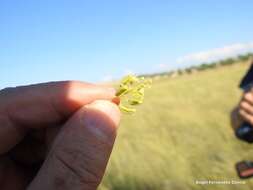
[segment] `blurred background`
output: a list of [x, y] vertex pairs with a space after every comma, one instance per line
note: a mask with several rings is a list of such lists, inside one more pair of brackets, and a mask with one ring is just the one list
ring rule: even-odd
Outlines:
[[137, 0], [116, 1], [110, 0], [105, 1], [75, 0], [40, 0], [34, 1], [0, 0], [0, 88], [51, 81], [66, 80], [79, 80], [99, 83], [117, 81], [126, 74], [134, 74], [152, 77], [154, 82], [153, 87], [146, 92], [145, 102], [134, 116], [124, 115], [118, 138], [103, 181], [99, 189], [104, 190], [132, 189], [159, 190], [172, 189], [176, 190], [195, 189], [241, 189], [245, 190], [253, 188], [253, 180], [246, 180], [244, 185], [196, 185], [195, 180], [239, 180], [233, 166], [237, 161], [245, 159], [253, 159], [253, 151], [251, 146], [236, 140], [230, 127], [229, 118], [230, 111], [239, 100], [241, 93], [238, 87], [240, 80], [250, 65], [253, 49], [252, 23], [253, 17], [253, 2], [249, 0], [236, 1], [230, 0], [195, 1]]

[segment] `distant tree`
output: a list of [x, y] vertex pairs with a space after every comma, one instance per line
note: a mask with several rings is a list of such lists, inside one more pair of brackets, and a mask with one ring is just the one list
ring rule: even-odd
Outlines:
[[177, 72], [180, 76], [181, 75], [184, 73], [182, 69], [178, 69]]
[[252, 53], [247, 53], [249, 54], [242, 55], [238, 55], [237, 59], [239, 60], [237, 61], [246, 61], [252, 57], [253, 55]]
[[218, 63], [221, 65], [229, 65], [234, 64], [237, 60], [233, 58], [227, 58], [229, 59], [222, 60]]
[[213, 62], [209, 63], [203, 63], [199, 65], [191, 66], [183, 69], [179, 69], [175, 71], [167, 71], [158, 73], [154, 73], [142, 75], [141, 76], [154, 78], [155, 77], [167, 77], [169, 76], [174, 77], [178, 75], [181, 75], [185, 73], [189, 73], [189, 74], [197, 71], [201, 71], [218, 67], [218, 66], [222, 66], [231, 65], [242, 61], [244, 62], [252, 58], [253, 58], [253, 53], [249, 53], [245, 54], [236, 56], [238, 57], [233, 58], [229, 58], [218, 61]]

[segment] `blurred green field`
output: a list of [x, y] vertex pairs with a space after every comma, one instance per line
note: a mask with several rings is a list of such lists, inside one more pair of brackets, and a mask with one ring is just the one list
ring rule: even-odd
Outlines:
[[230, 127], [229, 116], [232, 107], [238, 102], [240, 95], [240, 90], [237, 88], [239, 81], [249, 66], [249, 63], [239, 63], [231, 66], [225, 66], [196, 73], [189, 75], [186, 74], [175, 78], [165, 78], [154, 81], [153, 87], [146, 92], [145, 102], [134, 116], [123, 116], [122, 122], [113, 152], [103, 181], [99, 189], [102, 190], [135, 190], [140, 189], [151, 190], [187, 190], [185, 189], [204, 190], [217, 189], [222, 190], [226, 189], [231, 190], [238, 189], [247, 190], [253, 188], [253, 180], [246, 180], [246, 185], [196, 185], [194, 180], [239, 180], [234, 169], [234, 164], [238, 161], [245, 159], [253, 159], [253, 147], [237, 140], [236, 140]]

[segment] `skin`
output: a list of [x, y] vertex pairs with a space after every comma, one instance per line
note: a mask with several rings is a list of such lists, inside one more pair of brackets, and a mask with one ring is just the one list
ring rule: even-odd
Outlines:
[[0, 190], [21, 190], [25, 189], [32, 190], [55, 190], [59, 189], [64, 190], [93, 190], [97, 188], [102, 179], [114, 142], [120, 120], [120, 112], [116, 103], [120, 102], [115, 97], [115, 92], [112, 88], [74, 81], [66, 81], [62, 82], [55, 82], [12, 88], [8, 88], [0, 91]]
[[239, 103], [233, 110], [231, 114], [231, 123], [233, 128], [236, 129], [241, 126], [241, 125], [245, 120], [253, 126], [253, 89], [249, 90], [251, 91], [246, 92], [243, 94], [241, 99]]

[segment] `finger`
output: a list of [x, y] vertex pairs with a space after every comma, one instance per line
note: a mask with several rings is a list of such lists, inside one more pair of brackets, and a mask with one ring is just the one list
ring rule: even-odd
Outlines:
[[239, 104], [239, 108], [244, 110], [248, 113], [252, 115], [253, 118], [253, 104], [252, 106], [249, 102], [245, 101], [241, 101], [240, 106]]
[[115, 93], [112, 89], [81, 82], [66, 81], [64, 82], [54, 82], [35, 85], [6, 89], [0, 91], [0, 126], [1, 124], [0, 133], [0, 154], [3, 154], [20, 141], [23, 137], [27, 130], [27, 129], [36, 127], [39, 128], [45, 126], [57, 124], [63, 121], [78, 109], [84, 105], [92, 102], [98, 99], [103, 99], [110, 100], [114, 98]]
[[253, 96], [252, 91], [248, 92], [243, 95], [242, 101], [245, 101], [252, 105], [253, 105]]
[[40, 165], [44, 160], [47, 154], [47, 147], [45, 143], [45, 140], [40, 140], [35, 138], [30, 134], [32, 133], [28, 133], [22, 140], [20, 143], [19, 143], [9, 151], [8, 152], [6, 155], [8, 155], [11, 160], [16, 161], [14, 162], [25, 167], [31, 167], [35, 165]]
[[121, 101], [119, 97], [116, 97], [112, 99], [112, 102], [116, 104], [116, 105], [120, 105], [120, 103]]
[[99, 184], [103, 176], [115, 139], [117, 127], [120, 119], [120, 113], [116, 105], [107, 101], [96, 101], [96, 102], [88, 106], [83, 107], [78, 111], [73, 116], [63, 127], [59, 133], [46, 160], [38, 174], [28, 189], [31, 190], [42, 190], [46, 189], [49, 190], [53, 189], [70, 190], [84, 189], [89, 190], [95, 190]]
[[0, 189], [3, 190], [21, 190], [26, 189], [26, 188], [31, 180], [31, 174], [34, 172], [28, 168], [26, 168], [20, 167], [7, 157], [3, 156], [0, 156]]
[[253, 125], [253, 116], [247, 112], [243, 109], [239, 109], [239, 114], [244, 120], [248, 122], [252, 125]]

